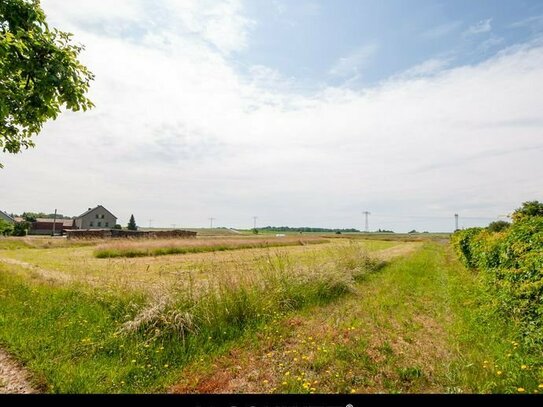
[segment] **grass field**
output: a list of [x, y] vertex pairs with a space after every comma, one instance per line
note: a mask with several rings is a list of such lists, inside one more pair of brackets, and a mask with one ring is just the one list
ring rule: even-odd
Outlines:
[[[424, 392], [539, 392], [543, 386], [543, 361], [536, 345], [523, 343], [514, 322], [502, 319], [491, 308], [487, 292], [476, 274], [465, 269], [457, 260], [442, 237], [419, 242], [338, 238], [322, 244], [248, 248], [228, 251], [127, 258], [95, 258], [95, 250], [106, 242], [73, 243], [58, 239], [0, 239], [0, 347], [8, 351], [30, 371], [35, 387], [44, 392], [80, 393], [197, 392], [273, 392], [277, 393]], [[203, 245], [218, 245], [216, 236]]]

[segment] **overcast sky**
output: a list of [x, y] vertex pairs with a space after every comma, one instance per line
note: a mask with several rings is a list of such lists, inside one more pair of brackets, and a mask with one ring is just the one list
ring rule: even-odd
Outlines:
[[191, 0], [69, 0], [41, 0], [51, 25], [75, 33], [75, 40], [87, 46], [80, 59], [96, 74], [90, 95], [97, 108], [85, 113], [68, 112], [47, 125], [36, 139], [36, 148], [15, 156], [0, 155], [6, 169], [0, 170], [1, 210], [18, 213], [31, 210], [77, 215], [101, 203], [126, 224], [132, 212], [140, 226], [165, 226], [206, 227], [212, 215], [217, 226], [252, 228], [252, 216], [258, 216], [258, 225], [364, 227], [363, 211], [370, 211], [370, 229], [449, 231], [454, 227], [454, 213], [460, 214], [460, 226], [485, 225], [508, 214], [526, 200], [543, 199], [543, 1], [331, 1], [243, 0], [217, 1]]

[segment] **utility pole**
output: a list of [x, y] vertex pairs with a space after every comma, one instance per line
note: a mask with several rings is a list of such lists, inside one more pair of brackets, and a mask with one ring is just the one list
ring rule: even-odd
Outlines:
[[458, 224], [459, 216], [456, 212], [454, 215], [455, 219], [455, 231], [458, 230]]
[[370, 231], [369, 230], [368, 215], [372, 214], [368, 211], [364, 211], [363, 213], [365, 216], [365, 231], [366, 233]]
[[153, 227], [152, 226], [153, 219], [149, 219], [149, 228]]
[[54, 215], [54, 219], [52, 231], [52, 235], [50, 236], [54, 236], [55, 235], [56, 221], [57, 213], [57, 209], [55, 209]]
[[175, 229], [176, 229], [176, 224], [171, 224], [172, 228]]
[[216, 219], [213, 217], [208, 218], [210, 221], [210, 228], [213, 229], [213, 221]]
[[256, 229], [256, 222], [258, 218], [257, 216], [253, 216], [253, 229], [257, 230]]

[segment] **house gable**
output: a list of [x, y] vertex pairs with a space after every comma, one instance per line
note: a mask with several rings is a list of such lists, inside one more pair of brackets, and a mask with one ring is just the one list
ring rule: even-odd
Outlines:
[[114, 215], [102, 205], [99, 205], [93, 208], [90, 208], [85, 212], [78, 216], [76, 219], [83, 218], [99, 209], [101, 209], [107, 212], [112, 217], [116, 219], [119, 219]]

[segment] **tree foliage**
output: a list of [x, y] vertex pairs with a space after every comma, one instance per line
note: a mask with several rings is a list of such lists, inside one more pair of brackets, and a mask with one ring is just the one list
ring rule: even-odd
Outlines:
[[520, 208], [518, 208], [513, 212], [512, 217], [513, 221], [516, 222], [528, 217], [543, 216], [543, 204], [536, 200], [537, 201], [530, 201], [524, 202]]
[[510, 226], [510, 223], [506, 221], [500, 220], [492, 222], [488, 225], [487, 229], [492, 232], [498, 232], [502, 231], [506, 229]]
[[129, 220], [127, 227], [128, 230], [133, 230], [133, 231], [137, 230], [137, 226], [135, 220], [134, 215], [132, 214]]
[[93, 107], [92, 103], [85, 95], [94, 76], [77, 58], [84, 46], [72, 44], [72, 34], [49, 28], [39, 0], [0, 0], [0, 147], [3, 152], [18, 153], [24, 148], [34, 147], [32, 137], [38, 134], [47, 120], [56, 118], [61, 111], [61, 106], [73, 111], [84, 110]]
[[30, 223], [25, 221], [21, 222], [18, 222], [14, 225], [12, 233], [13, 236], [26, 236], [28, 233], [29, 228], [30, 230]]
[[0, 219], [0, 236], [5, 235], [9, 235], [12, 233], [13, 229], [13, 225], [10, 223], [2, 219]]

